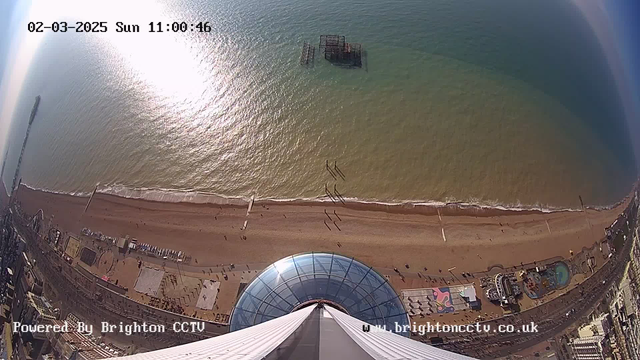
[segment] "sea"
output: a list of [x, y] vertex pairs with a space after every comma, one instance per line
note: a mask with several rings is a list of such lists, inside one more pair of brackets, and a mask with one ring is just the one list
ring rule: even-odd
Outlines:
[[[213, 1], [179, 0], [60, 19], [67, 21], [109, 21], [108, 33], [47, 33], [34, 55], [13, 120], [4, 183], [11, 184], [35, 95], [43, 97], [25, 151], [20, 175], [23, 183], [33, 188], [72, 194], [90, 194], [99, 183], [99, 190], [127, 196], [163, 193], [266, 199], [320, 199], [336, 189], [346, 199], [371, 202], [462, 203], [515, 208], [576, 209], [582, 205], [606, 206], [620, 201], [629, 191], [638, 174], [617, 88], [594, 32], [571, 1], [455, 0], [255, 0]], [[317, 45], [321, 34], [344, 34], [347, 42], [363, 44], [362, 68], [337, 67], [324, 59]], [[314, 46], [317, 54], [311, 66], [300, 66], [300, 54], [305, 40]], [[116, 33], [116, 20], [140, 25], [141, 33]], [[189, 24], [186, 32], [166, 31], [175, 22]], [[149, 32], [151, 22], [161, 22], [164, 32]], [[211, 31], [203, 33], [193, 26], [206, 22]], [[345, 175], [336, 177], [335, 165]]]

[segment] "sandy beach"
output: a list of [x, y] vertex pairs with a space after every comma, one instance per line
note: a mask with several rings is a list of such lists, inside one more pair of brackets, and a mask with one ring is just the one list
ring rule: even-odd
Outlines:
[[[568, 257], [571, 250], [577, 253], [584, 247], [590, 247], [604, 236], [604, 228], [611, 224], [628, 203], [627, 198], [612, 209], [544, 213], [536, 211], [508, 211], [485, 209], [448, 207], [444, 208], [353, 204], [256, 202], [247, 219], [247, 206], [205, 204], [167, 203], [125, 198], [99, 193], [95, 195], [88, 211], [83, 214], [88, 198], [37, 191], [21, 186], [17, 199], [25, 212], [32, 214], [42, 208], [48, 222], [52, 214], [51, 224], [67, 232], [79, 233], [83, 226], [110, 236], [129, 236], [153, 245], [183, 251], [192, 256], [200, 267], [221, 264], [241, 264], [265, 265], [291, 254], [310, 251], [335, 252], [354, 257], [371, 266], [383, 268], [404, 268], [407, 263], [415, 270], [428, 269], [425, 273], [435, 273], [455, 266], [460, 271], [484, 271], [494, 265], [510, 266], [559, 256]], [[243, 223], [248, 219], [248, 227], [242, 231]]]

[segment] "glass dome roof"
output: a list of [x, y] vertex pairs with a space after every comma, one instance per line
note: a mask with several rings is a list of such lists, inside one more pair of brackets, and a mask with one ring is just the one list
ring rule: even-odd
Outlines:
[[[306, 303], [322, 300], [336, 304], [338, 308], [359, 319], [374, 325], [386, 326], [387, 330], [395, 331], [395, 324], [408, 325], [410, 321], [399, 297], [387, 281], [373, 269], [353, 259], [336, 254], [320, 253], [304, 253], [281, 259], [265, 269], [246, 287], [239, 299], [231, 315], [230, 330], [235, 331], [276, 318], [289, 313]], [[402, 332], [402, 335], [408, 336], [410, 332]]]

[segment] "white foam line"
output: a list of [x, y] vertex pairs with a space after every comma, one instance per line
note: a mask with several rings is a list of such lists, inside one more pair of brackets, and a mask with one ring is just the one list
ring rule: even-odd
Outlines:
[[92, 192], [70, 192], [58, 191], [41, 188], [34, 187], [29, 185], [25, 183], [20, 184], [31, 190], [44, 192], [46, 193], [62, 195], [67, 195], [81, 197], [87, 197], [91, 196]]
[[[126, 198], [172, 202], [201, 203], [229, 203], [238, 205], [250, 202], [251, 198], [236, 196], [229, 196], [208, 192], [192, 190], [153, 188], [137, 188], [114, 184], [98, 189], [97, 193], [113, 195]], [[544, 213], [562, 212], [566, 211], [570, 212], [583, 211], [580, 209], [556, 207], [537, 204], [533, 205], [513, 204], [501, 204], [496, 201], [472, 201], [468, 202], [456, 201], [435, 201], [415, 200], [393, 201], [380, 201], [376, 199], [364, 200], [354, 197], [343, 199], [347, 203], [372, 204], [390, 206], [437, 207], [454, 206], [462, 209], [469, 208], [510, 211], [538, 211]], [[292, 202], [305, 201], [323, 203], [332, 202], [325, 195], [316, 197], [286, 198], [273, 198], [269, 197], [255, 199], [255, 201]], [[28, 189], [58, 194], [89, 197], [92, 192], [66, 192], [34, 187], [23, 183]], [[599, 206], [585, 207], [586, 209], [605, 210], [611, 209], [622, 203], [624, 200], [608, 206]]]

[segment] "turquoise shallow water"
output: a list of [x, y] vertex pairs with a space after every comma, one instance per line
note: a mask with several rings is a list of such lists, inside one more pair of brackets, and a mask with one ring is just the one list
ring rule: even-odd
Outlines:
[[[345, 196], [368, 200], [395, 201], [447, 201], [577, 207], [580, 194], [587, 204], [606, 205], [617, 201], [628, 192], [636, 175], [634, 161], [617, 94], [602, 52], [586, 22], [569, 2], [545, 0], [536, 2], [492, 1], [397, 1], [338, 2], [302, 0], [237, 1], [231, 2], [163, 1], [155, 11], [164, 20], [211, 21], [211, 34], [126, 34], [106, 36], [49, 35], [38, 51], [14, 119], [13, 138], [21, 139], [34, 95], [41, 94], [43, 99], [24, 159], [22, 181], [34, 187], [66, 192], [90, 192], [96, 183], [141, 188], [188, 189], [233, 196], [306, 198], [324, 195], [324, 185], [335, 183], [324, 169], [325, 160], [336, 160], [348, 179], [337, 186]], [[317, 44], [319, 34], [342, 33], [350, 41], [362, 43], [367, 53], [364, 69], [340, 69], [318, 58], [310, 70], [297, 65], [303, 40]], [[21, 141], [11, 141], [10, 157], [15, 164]], [[159, 19], [148, 14], [139, 16], [140, 25]], [[14, 171], [9, 160], [6, 173]]]

